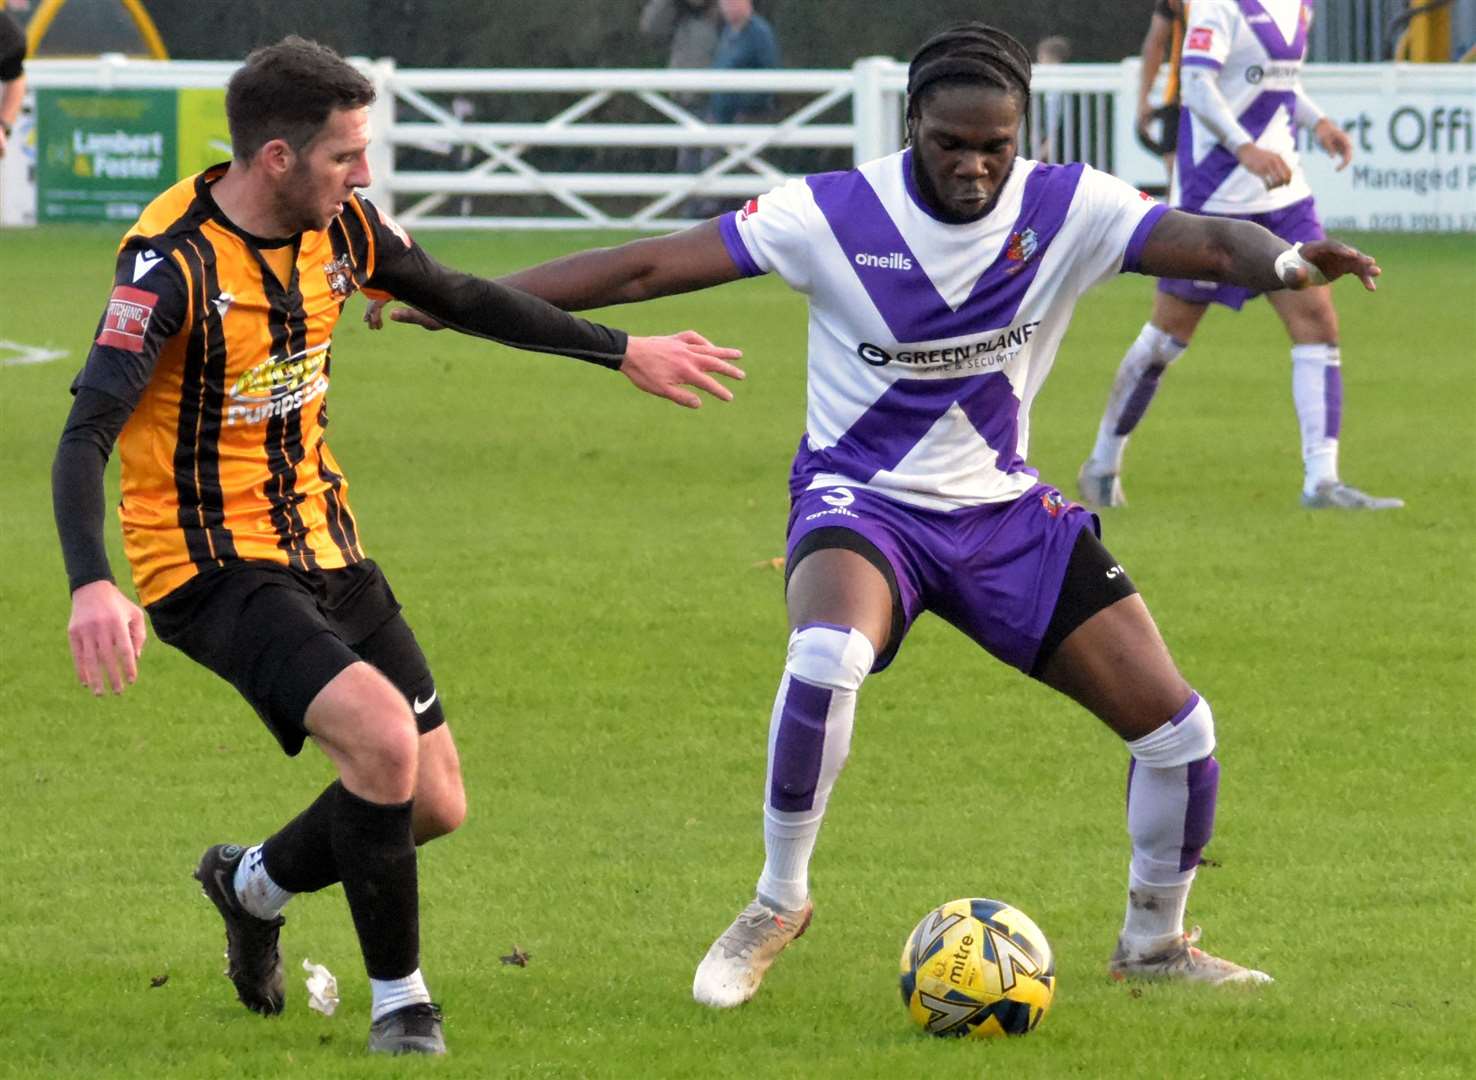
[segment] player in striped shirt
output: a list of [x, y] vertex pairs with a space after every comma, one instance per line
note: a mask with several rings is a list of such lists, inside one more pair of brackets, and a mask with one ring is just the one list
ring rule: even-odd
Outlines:
[[[1195, 0], [1187, 5], [1186, 30], [1181, 59], [1181, 116], [1170, 202], [1179, 209], [1254, 222], [1296, 245], [1323, 240], [1325, 236], [1296, 151], [1295, 128], [1305, 128], [1345, 168], [1353, 154], [1352, 140], [1305, 94], [1300, 77], [1312, 12], [1312, 0]], [[1151, 402], [1168, 367], [1184, 353], [1211, 302], [1237, 310], [1263, 290], [1212, 280], [1183, 277], [1159, 281], [1152, 316], [1121, 361], [1091, 455], [1078, 472], [1079, 493], [1091, 506], [1108, 507], [1125, 505], [1121, 476], [1127, 441]], [[1329, 289], [1318, 285], [1301, 291], [1266, 294], [1291, 339], [1292, 393], [1300, 425], [1304, 476], [1301, 499], [1304, 507], [1378, 510], [1402, 507], [1400, 499], [1372, 496], [1341, 481], [1338, 464], [1343, 405], [1339, 324]]]

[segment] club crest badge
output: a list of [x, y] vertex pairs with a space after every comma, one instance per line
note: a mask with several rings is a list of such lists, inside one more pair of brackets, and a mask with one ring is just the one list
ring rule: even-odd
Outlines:
[[346, 299], [354, 290], [351, 264], [346, 253], [329, 262], [322, 265], [330, 290], [336, 299]]
[[1005, 253], [1007, 260], [1014, 264], [1007, 271], [1013, 274], [1022, 269], [1038, 251], [1039, 245], [1038, 237], [1033, 229], [1028, 227], [1012, 234], [1007, 245]]

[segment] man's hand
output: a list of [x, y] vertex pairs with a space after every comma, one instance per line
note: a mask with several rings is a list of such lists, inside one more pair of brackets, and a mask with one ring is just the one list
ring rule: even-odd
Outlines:
[[1246, 142], [1235, 151], [1237, 158], [1242, 166], [1262, 180], [1268, 190], [1287, 184], [1292, 178], [1292, 171], [1283, 158], [1278, 154], [1260, 147], [1253, 142]]
[[0, 125], [0, 158], [5, 155], [7, 144], [7, 136], [4, 127]]
[[691, 386], [705, 391], [722, 401], [731, 401], [733, 392], [712, 377], [713, 372], [739, 380], [746, 377], [743, 371], [727, 361], [741, 358], [741, 350], [714, 346], [694, 330], [661, 337], [630, 337], [625, 357], [619, 369], [639, 389], [689, 408], [701, 407], [700, 396], [681, 387]]
[[143, 610], [126, 598], [112, 581], [100, 580], [79, 587], [72, 595], [72, 612], [68, 627], [68, 634], [75, 670], [80, 682], [96, 696], [101, 696], [108, 684], [116, 695], [137, 680], [137, 661], [146, 640], [146, 625]]
[[1348, 166], [1353, 156], [1353, 141], [1346, 131], [1325, 116], [1316, 123], [1313, 133], [1323, 150], [1331, 156], [1340, 159], [1336, 168], [1339, 172]]
[[[402, 305], [390, 310], [390, 319], [397, 322], [420, 326], [427, 330], [436, 331], [446, 329], [443, 324], [427, 314], [413, 307]], [[382, 329], [384, 309], [388, 302], [383, 300], [371, 300], [367, 306], [363, 319], [370, 329], [377, 330]]]
[[[1374, 258], [1349, 246], [1333, 240], [1323, 240], [1301, 244], [1300, 251], [1302, 258], [1316, 266], [1329, 282], [1346, 275], [1355, 275], [1361, 280], [1366, 290], [1376, 291], [1376, 280], [1382, 273]], [[1289, 288], [1298, 289], [1308, 285], [1306, 270], [1295, 283], [1287, 282]]]

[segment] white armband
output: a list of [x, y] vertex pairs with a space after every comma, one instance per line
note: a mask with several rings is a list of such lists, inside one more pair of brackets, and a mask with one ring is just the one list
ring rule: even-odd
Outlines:
[[[1304, 258], [1301, 254], [1302, 243], [1297, 243], [1277, 256], [1274, 263], [1274, 268], [1278, 277], [1288, 288], [1293, 289], [1327, 284], [1327, 278], [1317, 266]], [[1303, 281], [1297, 271], [1306, 270], [1306, 277]]]

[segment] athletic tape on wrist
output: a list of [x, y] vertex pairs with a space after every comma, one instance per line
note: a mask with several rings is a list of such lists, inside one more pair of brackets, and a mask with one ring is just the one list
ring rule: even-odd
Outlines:
[[[1280, 280], [1290, 288], [1296, 288], [1327, 284], [1328, 279], [1318, 267], [1301, 255], [1302, 243], [1297, 243], [1276, 257], [1274, 268]], [[1307, 276], [1304, 284], [1297, 284], [1293, 272], [1300, 269], [1306, 271]]]

